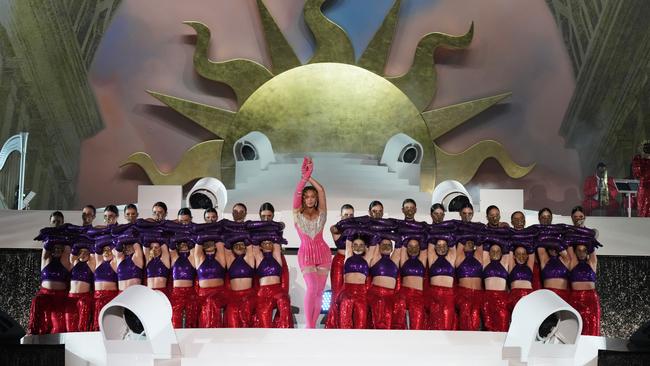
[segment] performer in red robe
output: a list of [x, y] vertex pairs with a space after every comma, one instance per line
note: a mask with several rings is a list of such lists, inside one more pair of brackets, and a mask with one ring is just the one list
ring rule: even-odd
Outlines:
[[642, 155], [636, 155], [633, 160], [632, 165], [632, 169], [634, 177], [640, 180], [637, 198], [637, 203], [638, 215], [640, 217], [650, 217], [650, 141], [647, 141], [642, 144]]

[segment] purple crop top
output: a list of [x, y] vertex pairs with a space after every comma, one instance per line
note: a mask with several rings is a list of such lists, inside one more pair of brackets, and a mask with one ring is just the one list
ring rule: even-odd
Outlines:
[[470, 278], [475, 277], [479, 278], [482, 277], [482, 266], [480, 262], [475, 258], [472, 251], [472, 254], [466, 257], [458, 267], [456, 273], [458, 278]]
[[245, 260], [243, 255], [238, 255], [234, 260], [228, 269], [228, 272], [231, 279], [244, 278], [252, 278], [254, 273], [253, 269]]
[[446, 276], [453, 277], [455, 270], [451, 263], [447, 260], [445, 256], [438, 256], [434, 263], [430, 266], [429, 271], [429, 277], [440, 276]]
[[264, 258], [259, 264], [257, 268], [257, 274], [260, 278], [262, 277], [277, 276], [281, 276], [282, 272], [282, 267], [273, 256], [272, 251], [267, 253], [262, 253]]
[[94, 277], [93, 273], [88, 264], [89, 263], [80, 261], [72, 268], [71, 275], [71, 280], [84, 282], [89, 283], [93, 283]]
[[119, 281], [128, 280], [137, 278], [138, 279], [142, 279], [142, 269], [135, 265], [132, 259], [132, 255], [128, 255], [118, 264], [117, 271], [117, 277]]
[[41, 271], [41, 281], [68, 282], [70, 273], [67, 269], [66, 269], [58, 258], [53, 258]]
[[569, 278], [571, 282], [596, 282], [596, 273], [589, 264], [584, 260], [580, 260], [570, 273], [570, 277]]
[[557, 256], [551, 256], [545, 266], [541, 273], [543, 280], [556, 278], [563, 279], [568, 279], [569, 275], [569, 270], [561, 261]]
[[363, 274], [367, 276], [369, 272], [369, 267], [367, 262], [362, 255], [354, 254], [345, 260], [344, 267], [344, 274], [353, 273], [359, 273]]
[[206, 254], [205, 258], [197, 270], [197, 275], [199, 280], [220, 279], [225, 279], [225, 270], [221, 264], [217, 261], [214, 255], [208, 255]]
[[532, 282], [533, 273], [529, 266], [525, 264], [516, 263], [514, 268], [511, 271], [509, 275], [509, 282], [518, 281], [527, 281]]
[[155, 257], [150, 260], [146, 267], [147, 278], [162, 277], [168, 277], [169, 273], [169, 269], [162, 261], [160, 257]]
[[189, 252], [179, 252], [178, 257], [174, 263], [172, 267], [172, 275], [174, 280], [194, 280], [196, 272], [194, 268], [189, 260]]
[[490, 263], [484, 268], [483, 273], [483, 279], [492, 278], [499, 278], [508, 279], [508, 272], [504, 267], [499, 260], [490, 260]]
[[409, 259], [401, 266], [401, 270], [400, 272], [402, 277], [413, 276], [420, 277], [424, 277], [425, 270], [424, 266], [417, 256], [409, 256]]
[[117, 282], [117, 275], [111, 266], [111, 262], [107, 261], [103, 261], [96, 269], [94, 274], [95, 276], [95, 282]]
[[398, 268], [396, 264], [391, 260], [390, 255], [386, 254], [382, 254], [380, 260], [375, 263], [370, 269], [370, 274], [372, 277], [381, 276], [390, 277], [396, 279], [398, 274]]
[[343, 236], [345, 235], [340, 235], [339, 239], [335, 240], [335, 245], [338, 251], [339, 250], [345, 250], [346, 248], [346, 238]]

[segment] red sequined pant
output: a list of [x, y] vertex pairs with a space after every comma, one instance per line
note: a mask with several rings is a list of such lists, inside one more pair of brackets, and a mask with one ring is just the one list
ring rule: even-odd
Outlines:
[[[191, 287], [174, 287], [171, 293], [170, 300], [172, 307], [172, 324], [174, 328], [197, 328], [198, 324], [198, 301], [195, 289], [192, 285]], [[183, 327], [183, 314], [185, 317], [185, 323]]]
[[226, 286], [217, 286], [219, 287], [199, 288], [198, 291], [199, 310], [198, 327], [201, 328], [219, 328], [224, 326], [223, 321], [222, 311], [225, 307], [227, 301], [226, 290]]
[[68, 296], [65, 316], [67, 332], [84, 332], [90, 330], [92, 323], [93, 309], [94, 301], [92, 292], [88, 292], [84, 293], [69, 293]]
[[61, 333], [66, 332], [65, 315], [68, 290], [54, 290], [46, 289], [41, 287], [32, 300], [30, 310], [30, 316], [28, 328], [28, 334], [37, 335], [55, 333]]
[[409, 329], [415, 329], [419, 330], [426, 329], [426, 322], [424, 308], [424, 299], [422, 290], [402, 286], [396, 296], [393, 317], [393, 329], [406, 329], [406, 315], [408, 310], [409, 325]]
[[345, 283], [339, 295], [339, 300], [338, 304], [339, 312], [339, 329], [365, 329], [367, 326], [368, 305], [367, 300], [367, 289], [366, 284], [353, 284]]
[[572, 290], [570, 296], [570, 303], [581, 315], [583, 322], [582, 335], [600, 336], [600, 323], [601, 311], [599, 297], [596, 290]]
[[93, 295], [94, 299], [94, 310], [92, 330], [95, 331], [100, 331], [99, 320], [99, 316], [101, 311], [104, 306], [112, 300], [119, 294], [119, 290], [95, 290]]
[[534, 291], [533, 289], [519, 288], [515, 288], [510, 290], [508, 304], [508, 308], [511, 314], [512, 314], [514, 308], [521, 298], [533, 292]]
[[483, 303], [483, 290], [478, 290], [461, 287], [456, 287], [456, 307], [458, 314], [458, 330], [467, 330], [476, 331], [480, 330], [480, 325], [481, 321], [480, 314]]
[[427, 299], [428, 321], [428, 329], [433, 330], [455, 330], [457, 327], [457, 317], [455, 307], [455, 293], [454, 288], [431, 285], [429, 289]]
[[565, 301], [568, 303], [570, 303], [570, 291], [566, 289], [544, 288], [547, 290], [549, 290], [553, 292], [560, 297]]
[[507, 290], [484, 290], [483, 295], [483, 302], [482, 313], [484, 329], [488, 331], [500, 332], [504, 332], [508, 331], [511, 315], [508, 309], [509, 299]]
[[253, 311], [255, 307], [255, 292], [253, 288], [237, 291], [233, 290], [229, 291], [228, 296], [228, 302], [226, 306], [225, 315], [226, 327], [233, 328], [250, 328], [253, 324]]
[[338, 328], [338, 309], [336, 305], [339, 294], [344, 283], [344, 266], [345, 256], [338, 253], [334, 256], [331, 266], [330, 279], [332, 294], [331, 292], [330, 311], [328, 311], [325, 328], [333, 329]]
[[370, 311], [370, 321], [369, 328], [374, 329], [391, 329], [394, 306], [395, 290], [393, 289], [372, 285], [369, 289], [367, 295], [367, 300]]
[[[257, 292], [256, 305], [256, 326], [262, 328], [293, 328], [293, 323], [291, 311], [291, 306], [289, 296], [285, 293], [281, 284], [275, 284], [271, 285], [264, 285], [260, 286]], [[277, 309], [275, 317], [273, 318], [273, 309]]]

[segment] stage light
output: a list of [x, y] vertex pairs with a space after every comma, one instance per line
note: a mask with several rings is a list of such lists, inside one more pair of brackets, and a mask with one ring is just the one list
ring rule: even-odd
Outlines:
[[420, 185], [420, 166], [423, 155], [423, 149], [420, 143], [404, 133], [400, 133], [391, 137], [386, 144], [380, 160], [380, 164], [387, 166], [390, 172], [396, 172], [398, 177], [403, 179], [407, 179], [411, 185]]
[[561, 298], [551, 291], [547, 290], [538, 290], [522, 298], [514, 308], [511, 322], [502, 351], [502, 359], [511, 360], [515, 363], [544, 362], [556, 365], [573, 365], [578, 342], [582, 328], [582, 320], [580, 314]]
[[446, 212], [459, 212], [463, 204], [468, 203], [473, 204], [471, 197], [465, 187], [460, 182], [453, 180], [446, 180], [436, 186], [432, 193], [432, 197], [431, 204], [439, 203], [443, 205]]
[[139, 364], [152, 364], [154, 359], [170, 359], [175, 355], [180, 355], [180, 349], [171, 322], [172, 311], [170, 302], [164, 294], [141, 285], [136, 285], [126, 289], [106, 305], [99, 314], [100, 327], [107, 357], [107, 365], [118, 365], [127, 364], [134, 365], [133, 360], [138, 360]]
[[221, 181], [215, 178], [209, 177], [206, 177], [199, 179], [186, 196], [186, 207], [189, 207], [193, 209], [199, 209], [216, 208], [220, 215], [222, 215], [227, 203], [227, 189]]
[[326, 290], [323, 292], [321, 308], [320, 314], [327, 314], [330, 308], [330, 304], [332, 297], [332, 290]]

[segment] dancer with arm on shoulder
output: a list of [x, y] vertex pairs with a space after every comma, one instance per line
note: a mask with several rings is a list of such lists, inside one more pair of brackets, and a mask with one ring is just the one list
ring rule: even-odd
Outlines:
[[219, 226], [213, 223], [207, 223], [194, 226], [197, 234], [195, 241], [194, 253], [195, 263], [197, 267], [199, 312], [198, 325], [199, 328], [216, 328], [224, 326], [222, 311], [224, 311], [227, 301], [227, 292], [225, 284], [226, 271], [225, 252], [223, 237], [220, 233]]
[[477, 242], [481, 235], [469, 228], [466, 230], [461, 230], [461, 234], [456, 237], [457, 244], [456, 251], [456, 259], [455, 264], [458, 283], [456, 290], [456, 305], [458, 316], [458, 329], [477, 331], [480, 329], [481, 320], [480, 315], [482, 306], [483, 290], [483, 267], [481, 263], [483, 258], [483, 248]]
[[401, 244], [401, 238], [387, 231], [379, 231], [370, 229], [374, 234], [372, 238], [373, 244], [377, 246], [369, 262], [372, 282], [367, 295], [367, 299], [370, 312], [370, 329], [391, 329], [392, 325], [392, 317], [394, 309], [395, 291], [396, 288], [402, 249]]

